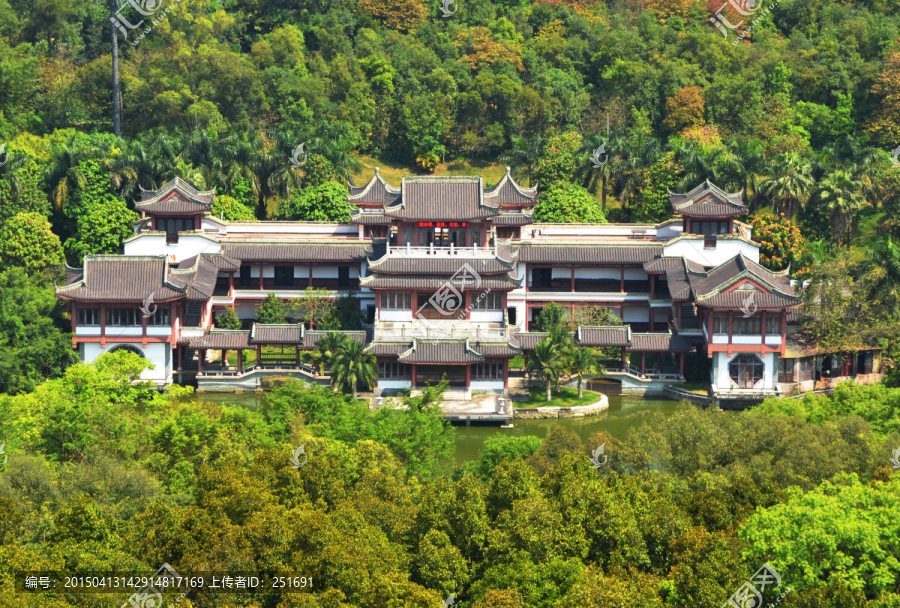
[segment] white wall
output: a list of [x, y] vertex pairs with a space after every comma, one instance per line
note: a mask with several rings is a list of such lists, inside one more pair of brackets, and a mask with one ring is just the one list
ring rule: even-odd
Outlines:
[[571, 270], [568, 268], [558, 268], [554, 267], [552, 270], [552, 279], [571, 279]]
[[216, 253], [221, 250], [220, 243], [200, 235], [181, 235], [177, 244], [166, 244], [166, 238], [164, 232], [155, 234], [140, 234], [124, 243], [124, 254], [130, 256], [157, 256], [161, 255], [174, 256], [176, 263], [201, 253]]
[[487, 323], [491, 322], [496, 323], [502, 322], [504, 317], [504, 311], [502, 310], [472, 310], [470, 314], [471, 315], [470, 322], [480, 322]]
[[704, 249], [704, 238], [699, 235], [689, 237], [685, 237], [664, 246], [664, 255], [671, 257], [684, 257], [705, 266], [717, 266], [731, 259], [740, 253], [752, 261], [759, 262], [759, 256], [758, 247], [748, 242], [737, 239], [718, 239], [716, 249]]
[[624, 322], [649, 322], [649, 308], [627, 307], [624, 310]]
[[411, 380], [390, 380], [378, 379], [377, 384], [377, 388], [382, 389], [394, 389], [411, 388]]
[[382, 308], [380, 311], [380, 321], [397, 322], [412, 322], [413, 316], [412, 310], [387, 310]]
[[471, 380], [469, 388], [472, 390], [504, 390], [504, 380]]
[[[145, 348], [138, 342], [129, 344], [142, 352], [147, 359], [155, 365], [155, 370], [145, 370], [141, 377], [142, 379], [163, 381], [171, 376], [171, 369], [167, 369], [166, 361], [170, 346], [168, 343], [151, 343]], [[100, 343], [91, 343], [83, 343], [85, 363], [91, 363], [104, 353], [109, 352], [123, 343], [108, 343], [105, 349], [101, 348]], [[169, 367], [171, 367], [171, 360], [169, 356]]]
[[338, 266], [334, 265], [335, 266], [313, 266], [313, 278], [338, 278]]
[[[727, 390], [731, 388], [732, 382], [729, 373], [728, 366], [731, 360], [743, 353], [733, 353], [730, 358], [725, 352], [714, 352], [714, 362], [716, 377], [716, 387], [720, 389]], [[775, 386], [774, 380], [775, 360], [775, 353], [768, 353], [761, 355], [754, 353], [754, 355], [760, 358], [763, 362], [765, 366], [762, 382], [755, 388], [772, 390]]]
[[617, 268], [575, 268], [575, 275], [576, 279], [610, 279], [621, 280], [621, 271]]
[[625, 268], [625, 280], [635, 281], [636, 280], [640, 280], [647, 281], [648, 279], [647, 274], [640, 268]]

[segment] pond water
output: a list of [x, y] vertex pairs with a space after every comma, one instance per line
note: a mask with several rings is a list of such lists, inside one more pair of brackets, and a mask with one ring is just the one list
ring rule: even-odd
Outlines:
[[[609, 396], [610, 409], [598, 415], [582, 418], [530, 420], [516, 419], [512, 429], [505, 429], [495, 425], [489, 426], [455, 426], [456, 445], [455, 458], [456, 463], [461, 464], [467, 461], [477, 459], [481, 446], [487, 438], [499, 433], [511, 434], [517, 436], [528, 435], [543, 438], [556, 426], [564, 426], [575, 433], [585, 442], [595, 432], [605, 431], [617, 439], [624, 439], [629, 430], [638, 426], [655, 411], [667, 416], [674, 414], [679, 402], [670, 399], [620, 396]], [[241, 394], [215, 393], [203, 393], [198, 396], [207, 401], [241, 406], [251, 410], [257, 410], [265, 396], [259, 393]]]

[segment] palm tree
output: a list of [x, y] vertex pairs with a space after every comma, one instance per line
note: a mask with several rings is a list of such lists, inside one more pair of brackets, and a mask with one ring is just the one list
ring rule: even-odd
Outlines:
[[331, 366], [332, 381], [337, 386], [344, 383], [349, 383], [353, 399], [357, 399], [357, 385], [359, 381], [365, 382], [370, 391], [377, 380], [376, 358], [373, 354], [364, 352], [363, 346], [356, 341], [348, 340], [339, 350]]
[[345, 334], [334, 332], [331, 332], [321, 337], [317, 343], [316, 348], [311, 354], [313, 361], [318, 363], [320, 371], [320, 375], [324, 375], [324, 371], [325, 365], [332, 365], [337, 354], [350, 338]]
[[585, 347], [579, 347], [570, 351], [568, 358], [568, 367], [570, 371], [578, 376], [578, 396], [580, 399], [583, 395], [583, 381], [585, 375], [596, 374], [599, 370], [602, 374], [602, 366], [599, 365], [598, 358], [595, 352]]
[[512, 148], [510, 152], [500, 157], [499, 161], [510, 166], [513, 176], [518, 180], [527, 180], [529, 187], [535, 187], [535, 177], [541, 159], [544, 153], [545, 141], [539, 134], [527, 141], [524, 137], [518, 136], [512, 138]]
[[546, 381], [546, 402], [551, 401], [551, 384], [559, 377], [562, 364], [562, 359], [559, 352], [559, 346], [549, 339], [545, 339], [535, 345], [534, 353], [529, 357], [528, 362], [529, 373], [534, 374]]
[[761, 184], [761, 191], [777, 201], [776, 212], [781, 212], [790, 220], [798, 211], [800, 206], [805, 206], [814, 185], [814, 181], [811, 164], [796, 153], [780, 154], [771, 167], [772, 176]]
[[103, 154], [96, 146], [79, 144], [74, 135], [67, 140], [62, 149], [57, 150], [45, 169], [44, 178], [45, 183], [51, 188], [51, 199], [57, 209], [61, 209], [66, 204], [70, 190], [79, 187], [84, 187], [87, 179], [79, 167], [82, 161], [101, 158]]
[[866, 263], [869, 277], [872, 282], [874, 293], [878, 294], [878, 299], [886, 304], [895, 317], [900, 310], [900, 248], [889, 236], [877, 241], [873, 247], [867, 251], [868, 260]]
[[[344, 181], [349, 180], [354, 172], [359, 171], [362, 166], [356, 158], [350, 154], [355, 148], [357, 143], [355, 139], [344, 132], [330, 132], [314, 139], [312, 145], [316, 152], [330, 161], [337, 176]], [[337, 131], [336, 127], [328, 131]]]
[[[844, 170], [837, 170], [825, 177], [820, 184], [819, 199], [828, 212], [837, 247], [841, 248], [841, 236], [851, 228], [853, 211], [860, 209], [866, 202], [861, 194], [862, 186], [861, 182], [854, 180], [849, 172]], [[852, 236], [848, 234], [848, 247]]]

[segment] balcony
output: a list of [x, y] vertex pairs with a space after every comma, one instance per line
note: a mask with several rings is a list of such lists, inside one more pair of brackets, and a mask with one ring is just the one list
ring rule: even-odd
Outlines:
[[461, 325], [457, 323], [435, 324], [426, 324], [426, 322], [418, 322], [398, 327], [381, 327], [376, 325], [374, 336], [375, 341], [405, 341], [413, 338], [454, 339], [460, 339], [469, 338], [475, 341], [509, 341], [510, 332], [509, 328], [483, 328], [472, 325]]
[[480, 246], [464, 247], [457, 247], [453, 245], [445, 246], [414, 247], [408, 244], [401, 246], [393, 246], [389, 248], [388, 255], [400, 258], [417, 258], [430, 257], [449, 258], [474, 259], [493, 259], [497, 254], [494, 248]]

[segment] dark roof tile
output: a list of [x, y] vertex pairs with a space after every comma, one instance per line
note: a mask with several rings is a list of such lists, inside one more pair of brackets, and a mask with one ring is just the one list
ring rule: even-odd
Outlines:
[[689, 352], [693, 351], [693, 345], [685, 339], [675, 336], [670, 333], [633, 333], [631, 336], [631, 345], [627, 348], [631, 352]]
[[200, 337], [191, 338], [188, 343], [189, 347], [195, 349], [209, 349], [242, 350], [251, 349], [250, 340], [250, 332], [245, 330], [225, 330], [215, 329]]
[[223, 251], [230, 259], [239, 260], [243, 263], [250, 262], [355, 262], [365, 260], [365, 244], [324, 244], [320, 243], [300, 244], [286, 244], [267, 243], [263, 244], [237, 243], [225, 243]]
[[663, 248], [657, 245], [647, 246], [565, 245], [535, 245], [524, 243], [520, 247], [518, 261], [523, 262], [548, 264], [553, 263], [582, 264], [642, 264], [662, 256]]
[[469, 347], [468, 340], [423, 340], [415, 339], [410, 349], [399, 355], [399, 359], [406, 363], [429, 364], [460, 364], [480, 362], [484, 360], [484, 356], [474, 351]]
[[630, 326], [579, 326], [576, 334], [578, 342], [583, 346], [594, 347], [624, 347], [629, 346], [631, 333]]
[[250, 333], [250, 339], [253, 344], [301, 344], [303, 341], [303, 324], [262, 324], [254, 323]]

